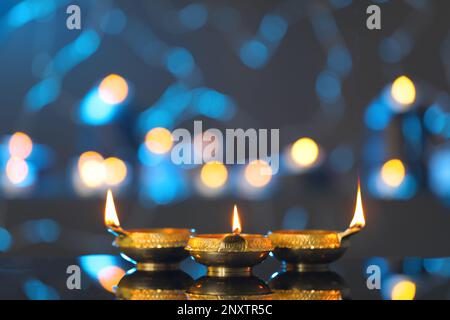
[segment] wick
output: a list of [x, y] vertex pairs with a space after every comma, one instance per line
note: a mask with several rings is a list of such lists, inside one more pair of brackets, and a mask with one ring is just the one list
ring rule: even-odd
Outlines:
[[233, 234], [235, 235], [239, 235], [240, 233], [240, 229], [239, 228], [235, 228], [237, 229], [233, 230]]

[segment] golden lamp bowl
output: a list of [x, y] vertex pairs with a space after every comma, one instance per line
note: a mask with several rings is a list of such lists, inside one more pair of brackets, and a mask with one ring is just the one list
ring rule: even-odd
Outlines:
[[188, 257], [188, 252], [184, 249], [193, 231], [189, 229], [161, 228], [163, 229], [144, 229], [128, 230], [116, 237], [114, 244], [125, 256], [136, 262], [136, 269], [141, 270], [152, 271], [159, 270], [176, 269], [181, 261]]
[[251, 268], [266, 259], [273, 247], [270, 239], [262, 235], [240, 234], [205, 234], [195, 236], [190, 239], [186, 248], [195, 261], [208, 267], [208, 276], [224, 277], [235, 276], [247, 276], [251, 274]]
[[134, 272], [126, 274], [120, 281], [115, 291], [116, 297], [121, 300], [187, 300], [186, 291], [193, 283], [193, 279], [187, 274], [180, 270], [152, 271], [145, 271], [135, 270]]
[[265, 300], [271, 298], [271, 291], [264, 281], [254, 276], [241, 277], [239, 276], [222, 277], [210, 276], [204, 276], [195, 281], [191, 287], [187, 291], [187, 296], [189, 300]]
[[313, 270], [327, 269], [328, 265], [341, 257], [350, 245], [349, 236], [359, 231], [359, 229], [350, 229], [344, 232], [320, 230], [286, 230], [274, 231], [268, 235], [274, 246], [273, 253], [277, 259], [283, 262], [288, 270], [306, 271]]

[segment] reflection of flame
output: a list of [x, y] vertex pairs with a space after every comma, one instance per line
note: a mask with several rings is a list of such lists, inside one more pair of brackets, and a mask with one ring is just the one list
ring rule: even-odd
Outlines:
[[238, 234], [240, 233], [242, 229], [241, 230], [241, 225], [238, 213], [237, 207], [235, 204], [233, 212], [233, 223], [232, 227], [233, 233], [237, 233]]
[[105, 210], [105, 216], [104, 220], [107, 227], [120, 228], [120, 224], [116, 211], [114, 203], [113, 196], [111, 190], [108, 190], [107, 195]]
[[350, 228], [363, 228], [365, 225], [365, 220], [363, 208], [362, 204], [361, 193], [360, 183], [358, 180], [358, 186], [356, 203], [354, 215], [352, 220], [350, 224]]

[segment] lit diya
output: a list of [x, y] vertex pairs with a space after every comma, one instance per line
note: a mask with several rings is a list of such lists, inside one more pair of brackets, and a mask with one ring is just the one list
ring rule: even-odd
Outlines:
[[187, 229], [164, 228], [156, 229], [144, 229], [124, 230], [120, 225], [116, 211], [111, 190], [108, 190], [105, 211], [105, 223], [109, 231], [116, 236], [113, 245], [119, 248], [122, 254], [129, 258], [131, 261], [135, 262], [138, 270], [152, 271], [174, 269], [178, 268], [178, 264], [188, 256], [188, 252], [184, 249], [193, 230]]
[[253, 234], [245, 234], [241, 233], [241, 226], [236, 205], [234, 206], [233, 219], [233, 232], [229, 234], [204, 234], [191, 237], [186, 248], [195, 261], [208, 267], [208, 276], [222, 277], [237, 276], [247, 276], [251, 275], [252, 267], [261, 262], [265, 259], [273, 248], [272, 244], [269, 238], [263, 235]]
[[365, 221], [361, 197], [360, 183], [358, 182], [357, 196], [355, 210], [353, 218], [348, 229], [343, 232], [320, 230], [281, 230], [272, 232], [268, 236], [271, 240], [275, 248], [273, 252], [276, 257], [284, 263], [287, 270], [293, 270], [302, 271], [328, 269], [328, 264], [336, 260], [342, 256], [350, 244], [349, 237], [361, 231], [365, 225]]

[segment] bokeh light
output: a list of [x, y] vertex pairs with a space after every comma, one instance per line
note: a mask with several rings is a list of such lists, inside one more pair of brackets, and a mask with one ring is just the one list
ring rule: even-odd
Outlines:
[[110, 186], [115, 186], [119, 185], [124, 182], [127, 176], [127, 167], [124, 161], [118, 158], [114, 157], [110, 157], [104, 161], [105, 173], [105, 183]]
[[319, 154], [319, 148], [316, 142], [309, 138], [301, 138], [295, 142], [292, 146], [291, 151], [291, 156], [294, 162], [299, 165], [303, 167], [308, 167], [314, 164], [318, 158]]
[[401, 76], [394, 81], [391, 88], [391, 94], [393, 99], [398, 103], [404, 106], [410, 105], [415, 102], [416, 96], [416, 89], [413, 82], [409, 78], [405, 76]]
[[122, 268], [115, 266], [109, 266], [102, 268], [98, 273], [98, 278], [99, 282], [104, 289], [112, 293], [114, 292], [114, 289], [118, 284], [121, 279], [125, 274], [125, 272]]
[[205, 164], [202, 168], [200, 174], [202, 183], [206, 186], [210, 188], [215, 189], [222, 187], [226, 182], [228, 177], [228, 173], [227, 169], [224, 164], [219, 162], [215, 161], [211, 162]]
[[103, 79], [99, 86], [99, 93], [100, 99], [109, 104], [118, 104], [123, 102], [127, 98], [129, 89], [126, 80], [122, 77], [116, 74], [111, 74]]
[[20, 158], [16, 157], [13, 157], [8, 160], [6, 167], [6, 175], [9, 181], [13, 184], [17, 185], [25, 181], [27, 177], [29, 172], [29, 168], [27, 162], [24, 160]]
[[105, 181], [106, 173], [105, 166], [102, 159], [91, 158], [81, 161], [80, 158], [79, 165], [79, 175], [83, 184], [89, 188], [97, 188], [101, 186]]
[[15, 132], [11, 137], [9, 141], [9, 152], [11, 156], [11, 157], [15, 157], [23, 159], [26, 159], [31, 153], [33, 148], [33, 144], [31, 138], [26, 134], [22, 132]]
[[416, 284], [413, 282], [409, 280], [402, 280], [395, 284], [392, 289], [391, 295], [391, 299], [394, 300], [412, 300], [415, 298], [416, 292]]
[[382, 166], [381, 171], [381, 176], [384, 183], [391, 187], [397, 187], [401, 185], [405, 178], [406, 171], [404, 166], [401, 160], [397, 159], [393, 159], [388, 161]]
[[272, 175], [272, 170], [270, 166], [266, 161], [260, 160], [254, 160], [247, 165], [245, 171], [245, 178], [248, 183], [252, 186], [256, 188], [261, 188], [267, 185], [271, 181]]
[[173, 144], [173, 140], [171, 132], [165, 128], [160, 127], [154, 128], [148, 132], [145, 139], [145, 143], [148, 149], [152, 152], [158, 154], [164, 154], [170, 151]]

